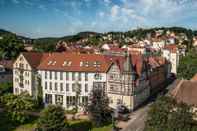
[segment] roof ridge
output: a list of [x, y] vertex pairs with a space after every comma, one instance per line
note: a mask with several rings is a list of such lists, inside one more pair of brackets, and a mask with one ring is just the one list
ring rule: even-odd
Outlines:
[[181, 80], [178, 84], [174, 91], [174, 97], [176, 97], [178, 92], [181, 87], [182, 83], [183, 85], [184, 80]]

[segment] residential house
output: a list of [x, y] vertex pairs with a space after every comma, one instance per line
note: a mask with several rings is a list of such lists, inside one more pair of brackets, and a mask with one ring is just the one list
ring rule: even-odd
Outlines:
[[13, 76], [12, 70], [13, 66], [13, 61], [9, 60], [1, 60], [0, 63], [0, 83], [11, 82], [12, 82]]
[[176, 45], [175, 44], [173, 45], [167, 45], [163, 48], [162, 52], [162, 56], [168, 60], [169, 62], [170, 60], [171, 66], [171, 73], [176, 74], [177, 74], [177, 71], [179, 63], [179, 51]]
[[133, 110], [135, 109], [145, 101], [149, 96], [150, 87], [149, 86], [149, 81], [148, 79], [146, 65], [141, 55], [126, 55], [128, 56], [118, 59], [114, 60], [114, 61], [109, 70], [107, 73], [107, 93], [110, 100], [110, 105], [112, 108], [116, 108], [119, 104], [126, 106], [128, 109]]
[[47, 54], [31, 52], [24, 52], [20, 54], [16, 60], [13, 65], [13, 93], [15, 94], [19, 94], [23, 92], [27, 92], [31, 95], [35, 97], [36, 97], [37, 89], [37, 84], [36, 86], [37, 80], [37, 67], [43, 59], [44, 60], [47, 56]]
[[166, 80], [170, 75], [170, 64], [165, 58], [156, 56], [155, 57], [151, 56], [149, 57], [147, 57], [148, 70], [148, 74], [150, 86], [150, 94], [154, 94], [156, 93], [165, 87], [165, 84]]

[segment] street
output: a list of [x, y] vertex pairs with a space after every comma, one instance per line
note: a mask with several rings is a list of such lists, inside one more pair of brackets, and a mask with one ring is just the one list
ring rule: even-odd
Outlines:
[[148, 111], [151, 104], [147, 104], [149, 105], [144, 106], [132, 113], [131, 112], [130, 119], [128, 122], [120, 122], [118, 123], [118, 127], [120, 127], [123, 129], [120, 131], [143, 131], [145, 126], [145, 122], [147, 114]]

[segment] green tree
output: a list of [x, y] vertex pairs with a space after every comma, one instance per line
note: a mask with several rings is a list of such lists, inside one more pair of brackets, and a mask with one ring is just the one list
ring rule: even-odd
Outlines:
[[191, 131], [192, 127], [196, 129], [196, 121], [193, 120], [193, 114], [190, 109], [191, 109], [190, 106], [188, 106], [182, 103], [175, 103], [177, 102], [173, 99], [169, 97], [160, 97], [151, 107], [148, 113], [147, 121], [146, 122], [146, 131]]
[[21, 52], [24, 50], [24, 46], [21, 40], [17, 39], [17, 37], [12, 35], [9, 35], [0, 40], [0, 55], [1, 59], [15, 59], [20, 53]]
[[10, 82], [4, 82], [6, 83], [1, 83], [0, 86], [0, 94], [1, 96], [6, 93], [12, 93], [13, 87], [12, 83]]
[[109, 108], [109, 102], [108, 98], [105, 93], [104, 93], [102, 89], [94, 88], [96, 89], [93, 89], [90, 95], [90, 102], [87, 108], [88, 112], [89, 112], [90, 118], [96, 126], [100, 126], [106, 123], [107, 121], [108, 123], [111, 119]]
[[69, 126], [68, 125], [66, 121], [65, 113], [62, 107], [61, 106], [49, 105], [41, 112], [41, 115], [38, 121], [37, 126], [38, 124], [38, 129], [41, 131], [62, 131], [67, 130], [65, 129]]
[[189, 52], [188, 52], [186, 56], [181, 58], [180, 61], [179, 67], [178, 68], [178, 72], [177, 74], [178, 78], [191, 79], [197, 72], [197, 54], [196, 50], [192, 49], [194, 50], [192, 50]]
[[2, 97], [1, 101], [5, 108], [5, 110], [8, 114], [8, 115], [11, 119], [13, 121], [17, 123], [25, 123], [28, 119], [29, 121], [30, 115], [29, 116], [28, 112], [33, 110], [35, 106], [35, 102], [31, 96], [30, 97], [27, 93], [23, 93], [17, 96], [12, 94], [7, 94]]

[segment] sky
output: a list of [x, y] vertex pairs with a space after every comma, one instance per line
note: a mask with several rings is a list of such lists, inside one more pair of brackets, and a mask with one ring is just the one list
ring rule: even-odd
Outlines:
[[34, 38], [43, 37], [58, 37], [62, 36], [75, 34], [79, 32], [86, 31], [104, 32], [115, 31], [126, 31], [138, 28], [146, 28], [166, 26], [180, 26], [193, 29], [197, 29], [197, 0], [0, 0], [0, 28], [8, 30], [14, 32], [18, 34]]

